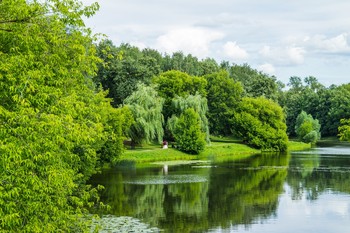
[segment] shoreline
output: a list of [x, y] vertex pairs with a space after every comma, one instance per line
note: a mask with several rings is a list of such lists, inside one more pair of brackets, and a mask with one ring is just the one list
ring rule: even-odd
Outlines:
[[[132, 163], [137, 163], [135, 164], [158, 162], [166, 161], [183, 160], [204, 160], [212, 158], [218, 158], [222, 157], [238, 159], [245, 158], [256, 154], [267, 153], [260, 150], [252, 148], [244, 144], [237, 142], [211, 142], [211, 144], [206, 146], [205, 150], [199, 154], [195, 155], [187, 154], [176, 149], [170, 147], [167, 149], [163, 149], [158, 145], [145, 145], [142, 147], [138, 147], [134, 149], [126, 149], [124, 153], [117, 160], [116, 158], [115, 164]], [[311, 144], [302, 143], [302, 142], [289, 141], [288, 146], [287, 152], [294, 151], [305, 150], [311, 148]]]

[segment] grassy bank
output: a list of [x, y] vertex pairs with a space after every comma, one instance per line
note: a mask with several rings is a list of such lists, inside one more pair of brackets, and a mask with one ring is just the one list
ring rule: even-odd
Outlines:
[[[128, 148], [123, 155], [118, 159], [118, 162], [124, 162], [141, 163], [162, 161], [185, 160], [203, 160], [211, 158], [221, 157], [240, 158], [248, 157], [254, 154], [260, 153], [260, 150], [255, 149], [248, 146], [239, 142], [239, 140], [231, 139], [214, 139], [212, 143], [206, 146], [205, 150], [198, 155], [192, 155], [184, 153], [176, 149], [170, 147], [169, 149], [163, 149], [158, 145], [145, 145], [141, 147], [138, 147], [132, 150]], [[292, 151], [309, 149], [312, 145], [299, 142], [290, 141], [288, 145], [288, 150]]]
[[313, 146], [309, 143], [305, 143], [296, 141], [289, 141], [288, 144], [288, 151], [299, 151], [309, 149]]

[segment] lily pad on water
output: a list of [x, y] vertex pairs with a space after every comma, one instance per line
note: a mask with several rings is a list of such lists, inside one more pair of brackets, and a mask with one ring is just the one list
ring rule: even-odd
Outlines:
[[191, 174], [187, 174], [185, 175], [174, 175], [154, 176], [148, 176], [144, 177], [141, 179], [136, 179], [127, 181], [124, 181], [125, 184], [144, 185], [152, 185], [150, 184], [157, 185], [173, 184], [186, 183], [199, 183], [208, 182], [207, 178], [203, 176]]
[[138, 219], [132, 217], [126, 216], [122, 216], [118, 217], [113, 215], [106, 215], [104, 216], [103, 216], [99, 219], [94, 219], [92, 225], [91, 229], [91, 233], [96, 231], [100, 233], [127, 233], [134, 232], [153, 233], [160, 232], [160, 229], [159, 229], [155, 227], [151, 227], [147, 224], [142, 222]]

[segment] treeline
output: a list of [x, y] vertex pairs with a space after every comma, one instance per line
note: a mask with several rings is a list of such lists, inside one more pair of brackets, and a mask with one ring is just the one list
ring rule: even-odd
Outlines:
[[[165, 138], [173, 140], [173, 133], [167, 133], [172, 127], [168, 123], [174, 112], [174, 98], [198, 95], [206, 100], [208, 108], [205, 114], [210, 134], [226, 136], [230, 135], [239, 136], [248, 143], [256, 147], [269, 150], [284, 150], [286, 146], [269, 145], [269, 141], [276, 141], [276, 133], [285, 145], [286, 137], [280, 132], [285, 131], [284, 121], [287, 127], [286, 133], [290, 137], [296, 137], [305, 142], [316, 142], [321, 136], [337, 136], [341, 119], [350, 118], [350, 84], [326, 87], [318, 82], [317, 78], [311, 76], [306, 78], [292, 77], [286, 85], [279, 81], [274, 77], [251, 68], [248, 64], [238, 65], [223, 61], [219, 64], [213, 59], [208, 58], [201, 60], [191, 55], [185, 55], [181, 52], [177, 52], [170, 55], [161, 53], [156, 50], [148, 48], [142, 50], [128, 44], [123, 44], [116, 46], [109, 40], [105, 40], [96, 45], [99, 56], [103, 61], [99, 67], [98, 75], [93, 79], [97, 85], [101, 84], [104, 90], [109, 90], [108, 97], [112, 98], [114, 107], [123, 106], [127, 97], [132, 95], [137, 90], [138, 82], [150, 86], [154, 86], [160, 97], [164, 98], [165, 102], [163, 107]], [[262, 114], [264, 109], [269, 107], [273, 108]], [[301, 114], [298, 125], [296, 118]], [[202, 127], [202, 133], [207, 130]], [[271, 116], [276, 116], [276, 120]]]

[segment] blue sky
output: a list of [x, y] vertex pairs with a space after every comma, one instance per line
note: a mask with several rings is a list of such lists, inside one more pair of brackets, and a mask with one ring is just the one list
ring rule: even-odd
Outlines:
[[[252, 67], [274, 76], [286, 84], [291, 76], [298, 76], [302, 78], [309, 76], [315, 76], [323, 85], [350, 83], [350, 0], [298, 0], [290, 1], [268, 0], [157, 0], [97, 0], [100, 6], [99, 12], [93, 17], [86, 21], [87, 26], [92, 28], [95, 33], [103, 33], [117, 45], [121, 43], [128, 43], [143, 48], [153, 48], [163, 53], [182, 51], [186, 54], [190, 53], [202, 59], [207, 57], [214, 58], [219, 62], [223, 60], [238, 64], [248, 63]], [[97, 1], [89, 0], [82, 0], [86, 5]]]

